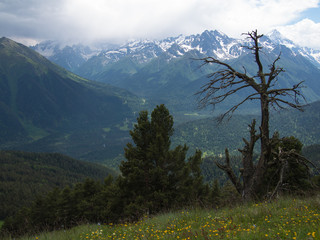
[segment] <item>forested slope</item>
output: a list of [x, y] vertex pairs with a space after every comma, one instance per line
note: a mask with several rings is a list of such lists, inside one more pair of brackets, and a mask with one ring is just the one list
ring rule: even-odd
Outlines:
[[[252, 115], [235, 115], [230, 119], [225, 119], [223, 122], [219, 124], [214, 117], [197, 120], [181, 124], [175, 127], [175, 131], [173, 139], [173, 144], [178, 144], [185, 141], [191, 149], [201, 149], [205, 154], [214, 155], [224, 154], [225, 147], [227, 147], [231, 153], [238, 154], [237, 148], [243, 148], [243, 143], [242, 138], [249, 138], [248, 126], [253, 119], [257, 119], [258, 122], [261, 117]], [[305, 106], [303, 112], [296, 110], [287, 110], [275, 111], [270, 114], [270, 129], [272, 134], [276, 131], [278, 131], [281, 137], [289, 136], [293, 136], [297, 138], [306, 146], [316, 144], [320, 144], [320, 129], [319, 125], [320, 117], [320, 102], [318, 101]]]
[[115, 175], [115, 172], [103, 166], [76, 160], [61, 154], [53, 153], [31, 153], [16, 151], [0, 151], [0, 219], [4, 219], [5, 217], [14, 214], [21, 206], [28, 206], [31, 201], [34, 200], [37, 195], [42, 195], [56, 187], [62, 188], [68, 185], [72, 185], [87, 178], [98, 180], [102, 180], [110, 174]]

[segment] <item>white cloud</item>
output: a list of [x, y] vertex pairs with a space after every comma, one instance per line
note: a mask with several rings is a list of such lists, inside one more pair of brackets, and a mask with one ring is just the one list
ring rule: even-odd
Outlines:
[[169, 36], [175, 36], [181, 33], [186, 34], [199, 33], [206, 29], [212, 30], [217, 29], [233, 37], [240, 37], [241, 33], [257, 29], [262, 33], [266, 33], [276, 27], [287, 25], [298, 20], [301, 13], [307, 9], [319, 6], [319, 0], [227, 0], [105, 0], [3, 0], [0, 4], [0, 35], [40, 39], [50, 39], [68, 41], [87, 41], [95, 39], [122, 40], [130, 38], [159, 38]]
[[279, 31], [285, 36], [289, 39], [302, 46], [306, 46], [320, 50], [320, 23], [316, 23], [309, 19], [303, 19], [303, 20], [295, 24], [281, 27], [279, 27]]

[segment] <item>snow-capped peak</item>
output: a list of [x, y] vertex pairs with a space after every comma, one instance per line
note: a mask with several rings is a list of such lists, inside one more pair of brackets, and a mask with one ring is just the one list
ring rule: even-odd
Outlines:
[[294, 48], [298, 47], [297, 46], [295, 43], [290, 40], [284, 37], [278, 30], [274, 29], [269, 33], [267, 35], [271, 41], [275, 44], [278, 44], [283, 45], [291, 49]]
[[270, 38], [270, 39], [274, 41], [280, 39], [284, 39], [283, 35], [277, 30], [275, 29], [273, 30], [266, 35]]
[[[39, 44], [33, 48], [43, 55], [59, 64], [59, 59], [73, 54], [77, 54], [77, 63], [72, 63], [73, 65], [78, 66], [92, 57], [99, 55], [102, 60], [103, 64], [107, 64], [111, 62], [116, 62], [125, 57], [131, 58], [139, 63], [146, 63], [157, 57], [165, 54], [165, 58], [169, 60], [174, 58], [178, 58], [191, 51], [195, 51], [206, 56], [212, 56], [222, 60], [234, 59], [239, 57], [244, 54], [249, 53], [242, 46], [250, 45], [250, 39], [237, 39], [231, 38], [222, 32], [216, 30], [212, 31], [206, 30], [200, 34], [188, 35], [190, 36], [181, 35], [174, 37], [170, 37], [159, 40], [150, 40], [146, 39], [140, 40], [131, 40], [120, 46], [112, 46], [108, 45], [102, 50], [89, 48], [85, 49], [84, 46], [77, 45], [67, 46], [69, 50], [65, 48], [61, 49], [61, 45], [51, 41]], [[262, 38], [260, 43], [266, 51], [271, 52], [280, 45], [282, 45], [290, 49], [293, 55], [301, 55], [307, 58], [320, 68], [320, 51], [313, 50], [308, 48], [302, 48], [295, 44], [284, 36], [277, 30], [273, 30]], [[69, 61], [75, 62], [74, 57]], [[69, 68], [67, 64], [65, 67]]]
[[291, 50], [294, 55], [301, 55], [308, 59], [310, 61], [319, 68], [320, 68], [320, 52], [319, 50], [315, 50], [305, 47], [301, 47], [285, 37], [278, 30], [274, 30], [267, 34], [267, 35], [274, 45], [275, 44], [283, 45]]

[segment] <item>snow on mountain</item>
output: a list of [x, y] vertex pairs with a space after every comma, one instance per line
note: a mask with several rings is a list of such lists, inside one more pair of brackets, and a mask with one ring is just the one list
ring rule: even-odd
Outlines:
[[[33, 47], [38, 52], [54, 62], [70, 70], [74, 70], [80, 67], [85, 62], [94, 57], [99, 57], [103, 65], [118, 61], [123, 58], [128, 57], [140, 64], [149, 62], [153, 59], [165, 55], [168, 62], [172, 59], [181, 57], [188, 52], [196, 51], [204, 56], [213, 56], [223, 61], [237, 58], [243, 54], [249, 53], [247, 49], [242, 47], [251, 43], [248, 39], [234, 39], [219, 31], [209, 31], [207, 30], [202, 33], [188, 36], [180, 35], [176, 37], [170, 37], [160, 40], [133, 40], [120, 46], [111, 46], [107, 44], [102, 48], [96, 48], [80, 45], [65, 46], [53, 41], [47, 41], [39, 44]], [[307, 48], [300, 47], [290, 40], [281, 35], [277, 30], [274, 30], [263, 37], [260, 42], [266, 52], [272, 52], [277, 46], [282, 45], [290, 49], [293, 55], [302, 55], [315, 65], [320, 68], [320, 51]]]
[[177, 37], [172, 37], [161, 40], [154, 40], [132, 41], [121, 46], [119, 48], [106, 50], [102, 53], [106, 60], [104, 63], [106, 64], [113, 61], [117, 61], [124, 57], [129, 56], [140, 63], [146, 63], [163, 54], [168, 54], [168, 60], [182, 56], [186, 53], [192, 51], [197, 51], [205, 55], [214, 56], [222, 60], [231, 59], [239, 57], [244, 51], [241, 47], [241, 40], [233, 39], [222, 33], [217, 31], [206, 31], [201, 34], [187, 36], [181, 35]]
[[[247, 49], [242, 47], [248, 45], [250, 41], [247, 39], [234, 39], [219, 31], [209, 31], [207, 30], [202, 33], [188, 36], [180, 35], [177, 37], [171, 37], [161, 40], [144, 40], [142, 41], [136, 40], [123, 45], [119, 48], [104, 51], [104, 55], [108, 60], [117, 61], [123, 57], [129, 56], [141, 63], [147, 62], [165, 53], [170, 57], [170, 59], [179, 57], [190, 51], [197, 51], [206, 56], [213, 56], [223, 61], [237, 58], [243, 54], [248, 53]], [[262, 39], [261, 43], [265, 51], [272, 52], [278, 45], [282, 45], [290, 49], [293, 55], [299, 54], [305, 57], [318, 67], [320, 67], [320, 52], [312, 49], [300, 47], [290, 40], [282, 36], [280, 32], [274, 30], [268, 34]]]
[[320, 51], [305, 47], [301, 47], [296, 44], [292, 41], [284, 37], [279, 31], [275, 30], [274, 30], [267, 34], [267, 35], [271, 41], [275, 44], [283, 45], [291, 50], [294, 55], [298, 55], [299, 54], [303, 56], [319, 68], [320, 68]]
[[47, 58], [49, 58], [54, 55], [60, 50], [59, 48], [59, 44], [57, 42], [53, 41], [44, 41], [32, 47], [30, 47], [42, 55]]
[[319, 50], [315, 50], [308, 48], [300, 48], [298, 51], [301, 55], [305, 57], [315, 65], [319, 68], [320, 68], [320, 52]]
[[273, 43], [274, 44], [280, 44], [286, 46], [286, 47], [291, 49], [296, 47], [296, 45], [290, 40], [285, 38], [279, 31], [275, 30], [274, 30], [267, 34], [267, 36]]
[[57, 41], [53, 41], [49, 40], [48, 41], [44, 41], [36, 45], [31, 47], [33, 49], [42, 55], [49, 58], [54, 56], [56, 55], [60, 55], [64, 52], [69, 51], [72, 49], [72, 51], [82, 56], [84, 60], [87, 60], [94, 56], [98, 55], [104, 48], [109, 47], [114, 45], [107, 44], [103, 44], [95, 46], [96, 45], [89, 46], [81, 44], [76, 44], [70, 45], [72, 46]]
[[75, 71], [78, 68], [85, 62], [92, 57], [98, 55], [102, 50], [98, 48], [92, 48], [79, 44], [70, 46], [54, 41], [46, 41], [38, 44], [30, 48], [35, 50], [39, 53], [55, 63], [71, 71]]

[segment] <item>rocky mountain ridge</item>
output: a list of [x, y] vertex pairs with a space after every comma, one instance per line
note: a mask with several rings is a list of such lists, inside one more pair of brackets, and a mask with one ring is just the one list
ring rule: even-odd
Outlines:
[[[130, 57], [140, 64], [147, 63], [165, 53], [169, 54], [169, 60], [183, 56], [188, 52], [193, 51], [197, 51], [205, 56], [212, 56], [222, 60], [236, 59], [244, 54], [248, 53], [248, 50], [242, 47], [248, 45], [248, 41], [244, 38], [240, 39], [229, 38], [226, 34], [216, 30], [212, 31], [205, 30], [203, 33], [186, 36], [182, 35], [175, 37], [170, 37], [160, 40], [133, 40], [121, 45], [115, 45], [105, 44], [92, 47], [79, 44], [70, 46], [68, 45], [64, 46], [55, 41], [46, 41], [38, 44], [32, 48], [50, 60], [64, 67], [69, 70], [77, 72], [77, 69], [91, 58], [99, 57], [104, 59], [103, 64], [105, 65], [116, 62], [126, 57]], [[290, 40], [281, 35], [276, 29], [265, 35], [261, 42], [262, 45], [268, 52], [280, 45], [285, 46], [291, 50], [294, 55], [302, 55], [315, 65], [320, 68], [320, 51], [304, 47], [300, 47]]]

